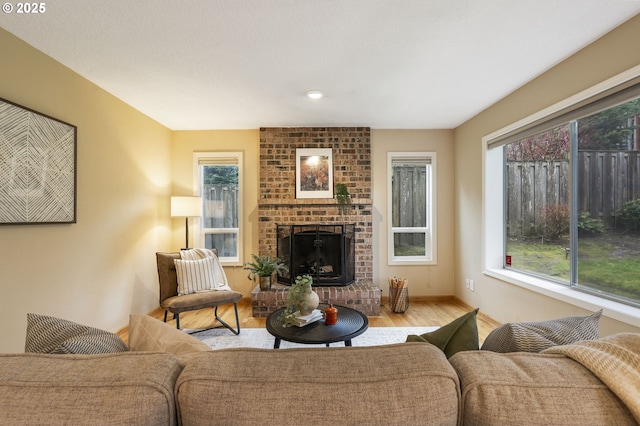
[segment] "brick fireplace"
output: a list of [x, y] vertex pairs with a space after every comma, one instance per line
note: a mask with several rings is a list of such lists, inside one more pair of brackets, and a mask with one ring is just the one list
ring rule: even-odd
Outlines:
[[[310, 128], [260, 128], [260, 181], [258, 206], [259, 228], [259, 255], [276, 255], [277, 245], [276, 225], [317, 224], [355, 224], [356, 237], [355, 256], [355, 282], [348, 286], [314, 288], [320, 297], [321, 302], [329, 302], [352, 307], [368, 315], [380, 315], [380, 289], [373, 284], [372, 230], [373, 226], [372, 205], [370, 128], [364, 127], [314, 127]], [[331, 148], [333, 165], [333, 184], [345, 183], [352, 198], [352, 204], [341, 214], [335, 199], [317, 198], [296, 198], [296, 152], [297, 148]], [[253, 316], [263, 317], [285, 305], [288, 286], [276, 284], [270, 292], [261, 292], [257, 287], [252, 293]]]

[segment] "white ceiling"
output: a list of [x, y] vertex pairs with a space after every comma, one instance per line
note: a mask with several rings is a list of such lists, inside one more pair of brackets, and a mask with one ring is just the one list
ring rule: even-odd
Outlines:
[[[454, 128], [551, 67], [640, 12], [639, 0], [226, 0], [55, 0], [45, 2], [46, 12], [38, 14], [1, 13], [0, 26], [171, 129], [234, 129], [288, 126], [369, 126], [373, 128]], [[322, 89], [327, 96], [317, 102], [303, 96], [309, 89]], [[11, 59], [10, 52], [2, 52], [2, 61]]]

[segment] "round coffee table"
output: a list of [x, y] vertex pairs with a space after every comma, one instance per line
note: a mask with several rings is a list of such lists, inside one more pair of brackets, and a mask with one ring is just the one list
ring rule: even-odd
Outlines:
[[[323, 319], [302, 327], [292, 326], [286, 328], [282, 326], [284, 308], [279, 309], [269, 315], [266, 321], [266, 327], [268, 332], [275, 337], [274, 349], [278, 349], [282, 340], [304, 344], [324, 344], [328, 347], [331, 343], [344, 341], [345, 346], [351, 346], [351, 339], [365, 332], [368, 327], [368, 320], [367, 316], [356, 310], [342, 306], [334, 305], [338, 310], [338, 320], [336, 324], [332, 325], [326, 325]], [[326, 305], [321, 305], [317, 308], [324, 312]]]

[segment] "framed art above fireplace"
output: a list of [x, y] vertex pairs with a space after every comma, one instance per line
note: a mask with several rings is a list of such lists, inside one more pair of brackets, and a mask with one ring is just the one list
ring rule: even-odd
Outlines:
[[311, 149], [305, 148], [296, 149], [296, 198], [333, 198], [333, 172], [332, 149], [328, 148]]

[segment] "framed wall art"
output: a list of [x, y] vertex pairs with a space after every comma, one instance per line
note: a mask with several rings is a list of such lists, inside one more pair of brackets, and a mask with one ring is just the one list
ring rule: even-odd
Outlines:
[[35, 224], [76, 223], [76, 191], [77, 127], [0, 98], [0, 224]]
[[296, 149], [296, 198], [333, 198], [333, 173], [332, 152], [331, 148], [310, 149], [304, 148]]

